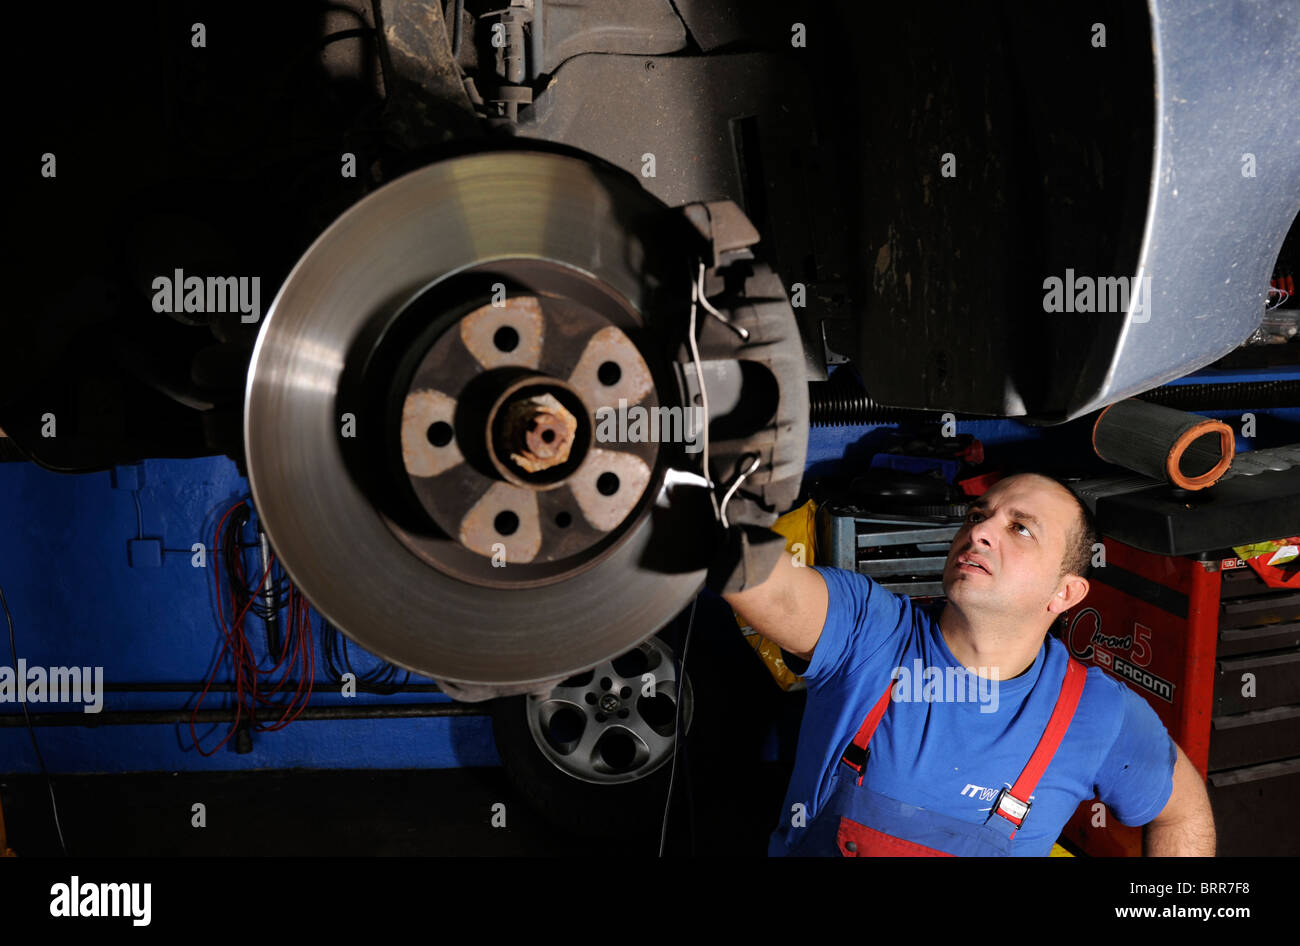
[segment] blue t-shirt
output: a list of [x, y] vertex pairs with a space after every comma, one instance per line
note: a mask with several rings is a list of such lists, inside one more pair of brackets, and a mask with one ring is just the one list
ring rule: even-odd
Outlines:
[[[963, 669], [944, 641], [934, 613], [884, 589], [868, 577], [843, 569], [818, 567], [829, 593], [827, 618], [804, 677], [809, 692], [782, 820], [769, 843], [769, 855], [786, 855], [807, 828], [796, 826], [795, 806], [801, 804], [809, 826], [828, 798], [834, 766], [899, 667], [907, 670], [898, 685], [903, 701], [892, 700], [873, 736], [864, 785], [883, 795], [976, 824], [985, 822], [998, 789], [1015, 782], [1040, 740], [1059, 695], [1067, 664], [1067, 648], [1050, 635], [1027, 671], [990, 689], [987, 682], [962, 690], [948, 689], [948, 700], [924, 699], [928, 685], [933, 698], [938, 673], [952, 667], [954, 680]], [[1157, 816], [1171, 798], [1176, 746], [1160, 720], [1143, 698], [1096, 667], [1090, 667], [1076, 713], [1051, 763], [1034, 791], [1031, 811], [1012, 842], [1013, 856], [1046, 856], [1080, 802], [1097, 796], [1122, 824], [1143, 825]]]

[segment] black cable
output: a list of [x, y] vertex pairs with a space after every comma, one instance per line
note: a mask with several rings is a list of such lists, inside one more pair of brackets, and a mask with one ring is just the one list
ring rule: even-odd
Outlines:
[[[25, 700], [20, 700], [31, 740], [41, 770], [45, 778], [51, 802], [53, 816], [63, 854], [67, 857], [67, 849], [58, 813], [56, 800], [51, 779], [36, 738], [33, 724]], [[0, 587], [0, 602], [7, 618], [9, 638], [14, 672], [17, 673], [18, 663], [14, 626], [12, 616], [1, 585]], [[19, 681], [20, 685], [25, 686], [26, 681]]]
[[698, 600], [698, 595], [692, 601], [687, 628], [680, 655], [677, 661], [677, 696], [675, 710], [673, 754], [667, 797], [662, 823], [659, 855], [662, 859], [665, 850], [670, 811], [672, 802], [677, 766], [677, 761], [680, 749], [680, 729], [682, 700], [685, 677], [684, 669]]
[[[391, 695], [398, 691], [392, 688], [399, 668], [388, 662], [383, 662], [375, 668], [363, 675], [357, 674], [350, 662], [347, 639], [341, 633], [339, 637], [342, 643], [343, 657], [350, 673], [359, 681], [363, 681], [375, 692]], [[410, 682], [408, 670], [402, 683]]]
[[452, 51], [454, 59], [459, 59], [462, 42], [462, 24], [464, 9], [464, 0], [455, 0], [454, 9], [454, 13], [455, 21], [453, 25], [452, 44]]
[[261, 600], [265, 597], [260, 593], [255, 595], [248, 589], [245, 579], [241, 579], [240, 557], [246, 549], [260, 549], [260, 542], [244, 542], [241, 534], [251, 519], [246, 505], [232, 513], [223, 534], [219, 539], [222, 566], [229, 586], [236, 600], [236, 614], [245, 609], [264, 622], [273, 615], [277, 615], [290, 601], [291, 584], [287, 576], [282, 572], [268, 576], [267, 581], [271, 589], [273, 603], [269, 606]]
[[330, 622], [322, 617], [321, 647], [327, 670], [335, 685], [343, 685], [344, 666], [354, 677], [356, 688], [360, 691], [388, 695], [397, 694], [410, 680], [409, 670], [400, 683], [395, 680], [399, 668], [388, 662], [382, 662], [364, 673], [358, 673], [351, 664], [347, 638]]
[[[292, 597], [293, 584], [283, 570], [274, 567], [266, 580], [272, 591], [273, 603], [269, 606], [263, 603], [264, 595], [249, 590], [241, 558], [246, 550], [260, 549], [260, 541], [243, 542], [242, 533], [251, 520], [251, 511], [245, 504], [231, 512], [223, 533], [218, 537], [221, 566], [236, 603], [234, 613], [245, 611], [264, 621], [273, 614], [278, 616], [287, 604], [291, 607], [286, 628], [297, 627], [295, 608], [298, 600]], [[383, 695], [394, 695], [411, 679], [409, 670], [399, 684], [397, 679], [399, 668], [385, 661], [363, 673], [356, 672], [351, 663], [347, 639], [322, 615], [320, 647], [331, 682], [342, 687], [344, 671], [353, 674], [357, 691]], [[260, 566], [254, 573], [260, 576]], [[273, 659], [281, 655], [272, 653]]]

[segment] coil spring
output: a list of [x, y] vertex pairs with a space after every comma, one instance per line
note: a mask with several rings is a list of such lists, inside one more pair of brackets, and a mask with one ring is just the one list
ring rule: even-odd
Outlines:
[[[1300, 407], [1300, 380], [1207, 384], [1166, 385], [1141, 394], [1139, 399], [1181, 410], [1222, 410], [1287, 407]], [[863, 391], [834, 380], [810, 382], [810, 424], [817, 427], [852, 426], [906, 420], [938, 420], [943, 412], [889, 407], [876, 402]], [[970, 415], [957, 414], [957, 419], [980, 419]], [[836, 379], [845, 372], [836, 372]]]

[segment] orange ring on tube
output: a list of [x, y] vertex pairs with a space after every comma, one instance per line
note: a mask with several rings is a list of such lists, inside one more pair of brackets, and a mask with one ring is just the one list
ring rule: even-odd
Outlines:
[[[1235, 454], [1235, 439], [1232, 429], [1220, 420], [1206, 419], [1204, 423], [1198, 424], [1181, 434], [1171, 448], [1166, 460], [1166, 468], [1170, 481], [1176, 486], [1184, 489], [1197, 490], [1210, 486], [1220, 478], [1229, 467]], [[1201, 437], [1213, 433], [1219, 433], [1221, 458], [1210, 471], [1191, 478], [1184, 475], [1179, 467], [1184, 453], [1192, 443]]]

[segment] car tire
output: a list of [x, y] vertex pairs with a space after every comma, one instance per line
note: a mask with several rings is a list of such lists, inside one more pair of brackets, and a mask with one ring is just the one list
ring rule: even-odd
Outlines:
[[[659, 835], [672, 769], [673, 729], [677, 687], [674, 650], [658, 635], [626, 653], [562, 682], [546, 699], [524, 696], [497, 699], [491, 710], [496, 747], [509, 779], [527, 802], [555, 826], [581, 836], [645, 840]], [[688, 674], [683, 683], [681, 728], [684, 735], [693, 715], [693, 691]], [[659, 736], [641, 742], [637, 732]], [[577, 749], [594, 745], [594, 752], [578, 754]]]

